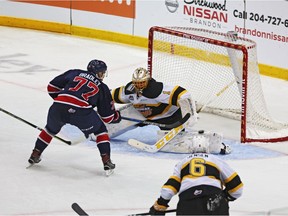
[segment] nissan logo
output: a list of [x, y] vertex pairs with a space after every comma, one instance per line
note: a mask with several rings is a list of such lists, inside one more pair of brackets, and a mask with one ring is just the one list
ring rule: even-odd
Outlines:
[[179, 4], [177, 0], [165, 0], [165, 4], [167, 9], [168, 9], [168, 11], [172, 13], [176, 12], [179, 6]]

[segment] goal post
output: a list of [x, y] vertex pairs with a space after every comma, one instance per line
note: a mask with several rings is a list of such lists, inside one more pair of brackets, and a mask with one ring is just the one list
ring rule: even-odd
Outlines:
[[226, 34], [208, 30], [186, 27], [161, 27], [155, 26], [149, 29], [148, 58], [148, 68], [153, 78], [162, 82], [173, 85], [180, 85], [190, 91], [197, 105], [197, 110], [221, 116], [238, 120], [241, 128], [240, 133], [242, 143], [249, 142], [279, 142], [288, 140], [288, 123], [279, 122], [273, 119], [268, 112], [263, 93], [257, 59], [256, 43], [254, 41], [231, 34], [231, 32]]

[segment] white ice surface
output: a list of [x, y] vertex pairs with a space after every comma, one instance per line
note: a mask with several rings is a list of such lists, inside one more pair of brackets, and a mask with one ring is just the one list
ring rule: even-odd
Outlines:
[[[135, 213], [147, 212], [158, 196], [162, 185], [172, 173], [175, 163], [186, 155], [182, 154], [162, 153], [151, 154], [138, 151], [127, 145], [128, 138], [136, 138], [143, 141], [153, 143], [156, 136], [156, 128], [150, 126], [130, 131], [111, 141], [112, 158], [116, 165], [115, 174], [109, 177], [105, 177], [98, 150], [93, 142], [83, 142], [77, 145], [68, 146], [55, 139], [45, 151], [41, 163], [29, 169], [25, 169], [39, 131], [32, 127], [0, 111], [0, 215], [76, 215], [71, 208], [72, 202], [77, 202], [91, 215], [125, 215]], [[52, 100], [46, 92], [47, 83], [55, 76], [71, 68], [85, 68], [88, 62], [95, 58], [104, 60], [108, 65], [109, 74], [105, 81], [111, 88], [123, 85], [130, 80], [132, 71], [139, 66], [146, 67], [147, 50], [120, 44], [96, 40], [74, 37], [67, 35], [4, 27], [0, 27], [0, 107], [40, 127], [45, 127], [47, 112]], [[240, 175], [244, 184], [244, 194], [240, 199], [230, 204], [231, 215], [265, 215], [270, 209], [287, 208], [288, 180], [288, 143], [262, 144], [255, 145], [241, 144], [235, 141], [239, 135], [239, 131], [233, 122], [227, 123], [224, 119], [216, 129], [209, 122], [209, 116], [202, 116], [197, 127], [209, 130], [218, 130], [224, 133], [225, 139], [232, 146], [233, 151], [231, 155], [222, 156]], [[263, 77], [263, 89], [267, 95], [268, 107], [274, 111], [274, 116], [288, 123], [288, 86], [287, 81]], [[176, 195], [170, 203], [171, 208], [175, 208], [178, 199]], [[72, 135], [66, 139], [78, 139]]]

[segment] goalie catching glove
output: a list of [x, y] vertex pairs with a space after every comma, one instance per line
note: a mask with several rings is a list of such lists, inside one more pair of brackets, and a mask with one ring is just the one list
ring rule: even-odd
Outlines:
[[119, 123], [120, 122], [122, 118], [120, 112], [121, 111], [115, 111], [114, 117], [111, 123], [112, 124]]
[[149, 214], [152, 215], [165, 215], [166, 211], [169, 206], [168, 203], [171, 200], [165, 200], [164, 198], [160, 197], [154, 204], [150, 209]]

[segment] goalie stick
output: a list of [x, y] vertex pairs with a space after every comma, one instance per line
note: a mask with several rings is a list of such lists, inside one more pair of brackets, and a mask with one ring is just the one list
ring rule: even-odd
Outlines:
[[[21, 121], [41, 131], [43, 130], [43, 129], [23, 119], [22, 118], [11, 113], [6, 110], [5, 110], [2, 108], [0, 108], [0, 112], [1, 111]], [[59, 140], [69, 145], [71, 145], [71, 141], [68, 141], [61, 138], [55, 135], [54, 137]]]
[[[197, 113], [198, 113], [204, 110], [207, 106], [213, 102], [220, 96], [235, 83], [238, 85], [239, 91], [241, 95], [242, 90], [241, 86], [241, 82], [239, 82], [240, 78], [240, 74], [242, 74], [242, 72], [240, 69], [239, 62], [238, 64], [236, 56], [231, 48], [227, 48], [227, 50], [229, 57], [230, 62], [233, 69], [233, 74], [234, 72], [235, 79], [231, 81], [219, 91], [214, 95], [211, 96], [206, 104], [202, 105], [197, 111]], [[237, 41], [237, 32], [233, 31], [228, 31], [227, 33], [228, 41]]]
[[123, 116], [122, 117], [121, 115], [122, 119], [135, 122], [142, 123], [140, 124], [152, 125], [160, 127], [163, 127], [168, 129], [172, 129], [177, 127], [181, 125], [182, 124], [181, 120], [175, 122], [171, 124], [165, 124], [153, 122], [148, 121], [144, 120], [134, 119], [136, 118], [131, 118]]
[[217, 93], [214, 95], [212, 95], [206, 104], [202, 105], [202, 107], [200, 107], [197, 111], [197, 113], [199, 113], [204, 110], [207, 106], [213, 102], [221, 95], [236, 82], [237, 82], [235, 78], [234, 80], [233, 80], [224, 87]]
[[128, 144], [132, 146], [141, 150], [146, 151], [151, 153], [155, 153], [159, 151], [162, 148], [169, 142], [178, 134], [184, 129], [184, 123], [189, 119], [191, 114], [189, 113], [187, 113], [180, 121], [181, 123], [182, 124], [177, 127], [172, 129], [159, 140], [154, 144], [152, 145], [147, 144], [142, 142], [135, 139], [130, 139], [128, 140]]
[[121, 111], [120, 112], [134, 105], [132, 103], [128, 103], [130, 104], [127, 104], [123, 106], [122, 106], [115, 110]]
[[[182, 124], [181, 121], [177, 121], [171, 124], [167, 124], [152, 122], [150, 121], [137, 119], [129, 117], [121, 116], [121, 118], [125, 120], [139, 123], [148, 125], [152, 125], [165, 128], [170, 129], [177, 127]], [[122, 111], [134, 105], [131, 103], [129, 104], [128, 104], [119, 108], [118, 111]]]

